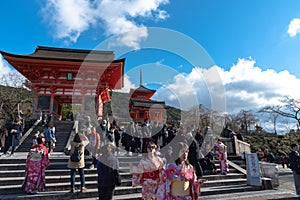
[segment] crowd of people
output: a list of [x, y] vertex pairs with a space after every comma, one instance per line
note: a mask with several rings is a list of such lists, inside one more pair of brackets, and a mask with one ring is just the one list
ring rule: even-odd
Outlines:
[[[179, 124], [163, 125], [157, 122], [151, 123], [149, 119], [144, 120], [141, 124], [132, 121], [127, 127], [119, 126], [115, 120], [111, 122], [103, 119], [95, 123], [90, 117], [80, 117], [78, 130], [70, 142], [70, 146], [68, 166], [70, 170], [70, 192], [75, 194], [76, 190], [75, 182], [76, 172], [79, 171], [80, 181], [80, 192], [86, 192], [84, 169], [86, 165], [85, 155], [89, 155], [93, 158], [90, 168], [97, 167], [98, 179], [98, 187], [99, 199], [112, 199], [114, 192], [115, 186], [120, 184], [119, 167], [119, 162], [116, 156], [120, 154], [120, 150], [123, 146], [128, 156], [132, 156], [141, 157], [139, 164], [131, 167], [133, 186], [141, 185], [143, 199], [153, 199], [153, 195], [166, 199], [196, 199], [200, 194], [200, 185], [205, 181], [202, 177], [204, 173], [217, 174], [217, 169], [214, 163], [215, 158], [220, 160], [220, 174], [227, 174], [228, 170], [226, 147], [220, 140], [214, 144], [205, 143], [204, 138], [206, 133], [196, 129], [192, 126], [185, 128]], [[48, 117], [44, 117], [42, 121], [43, 130], [35, 133], [32, 139], [32, 146], [28, 154], [26, 162], [25, 179], [23, 185], [24, 191], [29, 194], [34, 194], [39, 191], [44, 191], [46, 182], [45, 177], [46, 168], [50, 165], [49, 157], [55, 146], [56, 140], [54, 122]], [[3, 133], [7, 135], [5, 142], [6, 143], [10, 136], [11, 156], [14, 152], [14, 147], [18, 145], [15, 140], [21, 137], [22, 131], [19, 125], [19, 121], [15, 120], [12, 126], [9, 130], [1, 129]], [[7, 156], [8, 146], [5, 144], [4, 153], [2, 156]], [[204, 151], [199, 149], [205, 144]]]
[[[202, 179], [203, 174], [217, 174], [218, 170], [222, 175], [226, 175], [229, 170], [227, 159], [227, 148], [220, 138], [213, 143], [204, 141], [207, 131], [198, 130], [193, 126], [184, 127], [180, 124], [161, 124], [157, 122], [150, 123], [150, 119], [145, 119], [142, 123], [132, 122], [127, 126], [119, 126], [116, 121], [100, 120], [96, 123], [92, 121], [90, 117], [84, 117], [80, 120], [78, 130], [70, 142], [70, 154], [68, 165], [70, 172], [70, 193], [76, 193], [75, 183], [76, 171], [80, 174], [80, 192], [86, 192], [84, 169], [86, 165], [85, 154], [93, 157], [90, 168], [97, 167], [98, 179], [98, 189], [99, 199], [112, 199], [115, 187], [121, 184], [119, 172], [119, 161], [117, 157], [123, 145], [127, 156], [135, 156], [141, 160], [135, 167], [132, 163], [129, 168], [132, 175], [132, 186], [142, 186], [142, 199], [180, 199], [184, 200], [197, 199], [200, 194], [200, 187], [206, 180]], [[27, 194], [34, 194], [38, 191], [44, 191], [46, 186], [45, 170], [50, 164], [49, 156], [55, 147], [56, 140], [54, 124], [51, 117], [45, 117], [42, 121], [43, 131], [36, 131], [32, 139], [32, 146], [29, 151], [26, 161], [25, 178], [22, 187]], [[9, 128], [1, 127], [0, 132], [0, 148], [3, 152], [2, 157], [14, 156], [15, 149], [19, 144], [23, 129], [20, 119], [16, 118]], [[292, 169], [294, 177], [296, 192], [300, 197], [300, 157], [298, 144], [292, 144], [289, 156], [284, 157], [282, 162]], [[275, 158], [272, 152], [263, 148], [256, 152], [260, 161], [274, 163]], [[219, 171], [215, 164], [215, 159], [219, 159]]]
[[[204, 143], [205, 131], [197, 130], [192, 126], [185, 129], [179, 124], [167, 125], [163, 125], [156, 122], [152, 123], [147, 119], [140, 124], [132, 122], [126, 127], [119, 126], [114, 119], [111, 123], [104, 119], [95, 124], [89, 117], [82, 121], [86, 121], [80, 125], [80, 131], [87, 139], [88, 143], [86, 146], [87, 151], [81, 150], [81, 152], [89, 154], [93, 157], [92, 167], [97, 167], [98, 177], [98, 189], [99, 199], [112, 199], [115, 187], [118, 183], [119, 171], [119, 162], [116, 156], [120, 153], [121, 146], [123, 146], [128, 156], [132, 156], [141, 157], [139, 164], [136, 166], [129, 166], [133, 175], [132, 182], [133, 187], [140, 185], [142, 186], [142, 195], [143, 199], [153, 199], [153, 197], [167, 199], [196, 199], [200, 194], [200, 185], [205, 181], [202, 177], [204, 172], [212, 174], [217, 174], [217, 169], [214, 162], [215, 158], [219, 159], [224, 163], [220, 169], [222, 174], [227, 174], [228, 170], [226, 151], [226, 146], [220, 141], [214, 144]], [[84, 172], [79, 171], [81, 183], [81, 193], [86, 190], [84, 182]], [[74, 192], [74, 185], [71, 183], [71, 192]], [[169, 173], [175, 173], [179, 174], [172, 177]], [[203, 144], [205, 147], [205, 151], [200, 150]], [[81, 170], [85, 166], [81, 166], [77, 169]], [[71, 149], [71, 155], [75, 151]], [[207, 154], [202, 155], [203, 151]], [[75, 176], [71, 173], [71, 177]], [[166, 196], [162, 197], [163, 193]]]

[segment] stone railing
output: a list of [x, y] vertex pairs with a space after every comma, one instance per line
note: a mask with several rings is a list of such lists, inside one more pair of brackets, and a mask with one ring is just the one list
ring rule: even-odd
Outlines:
[[37, 121], [36, 119], [36, 121], [32, 126], [32, 127], [28, 129], [26, 133], [22, 135], [22, 137], [20, 139], [19, 144], [16, 148], [15, 150], [17, 150], [19, 147], [30, 134], [31, 134], [35, 127], [37, 127], [40, 122], [39, 118]]
[[228, 154], [232, 155], [236, 155], [239, 156], [244, 152], [250, 153], [251, 151], [250, 144], [247, 143], [243, 141], [238, 140], [236, 136], [231, 137], [233, 138], [223, 138], [221, 139], [223, 143], [227, 146], [227, 150]]
[[248, 153], [252, 153], [251, 152], [250, 144], [247, 143], [243, 141], [238, 140], [235, 135], [234, 137], [233, 140], [234, 138], [235, 151], [235, 155], [242, 155], [240, 154], [244, 152]]

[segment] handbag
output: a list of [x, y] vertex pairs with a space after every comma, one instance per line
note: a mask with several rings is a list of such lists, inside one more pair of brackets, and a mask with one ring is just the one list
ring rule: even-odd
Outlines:
[[65, 148], [64, 150], [64, 154], [67, 156], [71, 156], [70, 155], [71, 150], [69, 148]]
[[71, 154], [70, 159], [72, 162], [79, 162], [81, 159], [81, 154], [82, 154], [79, 149], [79, 147], [75, 147], [74, 152]]

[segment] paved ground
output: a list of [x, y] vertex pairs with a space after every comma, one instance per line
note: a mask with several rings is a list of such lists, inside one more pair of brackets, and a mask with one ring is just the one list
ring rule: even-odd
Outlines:
[[210, 196], [206, 196], [200, 197], [200, 199], [211, 200], [229, 200], [233, 199], [240, 200], [238, 199], [245, 200], [270, 200], [274, 199], [281, 200], [293, 200], [300, 199], [295, 193], [295, 189], [293, 176], [291, 170], [278, 165], [279, 169], [279, 186], [278, 188], [274, 190], [270, 190], [266, 191], [266, 190], [254, 192], [247, 192], [231, 194], [223, 194]]

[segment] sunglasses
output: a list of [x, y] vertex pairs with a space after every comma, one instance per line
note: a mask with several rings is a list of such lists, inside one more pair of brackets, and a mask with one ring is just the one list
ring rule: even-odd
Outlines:
[[149, 146], [146, 148], [151, 149], [155, 149], [155, 146]]

